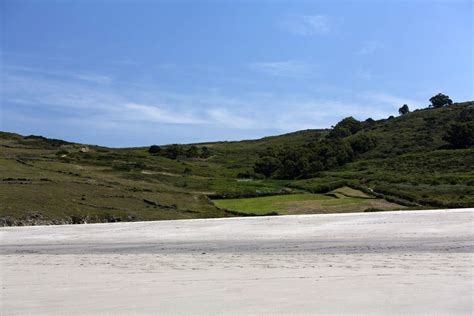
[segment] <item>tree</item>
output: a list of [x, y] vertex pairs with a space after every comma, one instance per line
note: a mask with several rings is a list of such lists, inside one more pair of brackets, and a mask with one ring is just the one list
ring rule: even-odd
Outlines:
[[311, 166], [307, 158], [303, 157], [302, 157], [297, 161], [296, 165], [298, 170], [299, 176], [299, 178], [306, 178], [310, 175], [311, 171]]
[[294, 160], [288, 159], [281, 164], [281, 167], [276, 171], [275, 178], [282, 179], [294, 179], [300, 176], [300, 173], [297, 164]]
[[329, 138], [343, 138], [351, 135], [354, 134], [363, 128], [363, 124], [359, 121], [355, 119], [352, 117], [346, 117], [335, 125], [328, 135]]
[[351, 135], [351, 131], [347, 128], [343, 126], [336, 125], [329, 133], [328, 136], [330, 138], [343, 138]]
[[269, 177], [279, 168], [281, 164], [279, 160], [273, 157], [266, 156], [261, 158], [255, 163], [254, 168], [255, 173], [263, 174], [265, 177]]
[[376, 140], [373, 136], [365, 134], [356, 135], [351, 139], [350, 140], [350, 144], [352, 149], [354, 153], [359, 154], [365, 153], [366, 152], [376, 147]]
[[267, 156], [272, 157], [277, 157], [280, 151], [281, 151], [279, 147], [275, 146], [271, 146], [273, 147], [268, 147], [258, 153], [259, 155], [259, 157], [263, 157]]
[[456, 123], [452, 124], [450, 128], [447, 132], [443, 139], [451, 144], [455, 148], [466, 148], [474, 146], [474, 122], [470, 122], [468, 123]]
[[322, 171], [324, 168], [324, 166], [321, 161], [317, 160], [310, 162], [310, 169], [313, 174]]
[[352, 161], [353, 155], [354, 154], [352, 149], [350, 145], [347, 141], [341, 141], [340, 143], [336, 144], [333, 145], [333, 150], [335, 153], [335, 157], [337, 161], [338, 165], [342, 166], [343, 165], [351, 161]]
[[172, 144], [172, 145], [166, 147], [164, 150], [162, 155], [170, 159], [177, 159], [178, 156], [182, 154], [182, 150], [180, 146], [176, 144]]
[[151, 154], [159, 154], [161, 151], [162, 150], [160, 146], [154, 145], [153, 145], [149, 147], [148, 152]]
[[363, 124], [363, 127], [369, 128], [373, 127], [376, 123], [372, 118], [370, 118], [366, 119], [362, 124]]
[[191, 158], [195, 158], [199, 156], [199, 152], [197, 147], [194, 145], [193, 145], [187, 149], [185, 153], [186, 157]]
[[407, 104], [405, 104], [401, 107], [400, 107], [398, 111], [400, 115], [404, 115], [408, 113], [409, 113], [409, 108]]
[[445, 106], [451, 105], [453, 102], [449, 97], [449, 96], [440, 93], [430, 98], [429, 100], [431, 103], [430, 108], [441, 108]]
[[202, 158], [206, 159], [210, 157], [211, 155], [211, 153], [209, 149], [205, 146], [201, 148], [200, 158]]
[[352, 117], [347, 117], [345, 118], [336, 124], [335, 128], [342, 127], [342, 128], [346, 128], [351, 132], [349, 133], [354, 134], [363, 128], [362, 123], [359, 121]]

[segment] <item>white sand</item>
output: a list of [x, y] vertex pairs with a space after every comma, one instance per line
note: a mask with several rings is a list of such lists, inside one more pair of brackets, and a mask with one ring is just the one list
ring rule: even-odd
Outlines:
[[263, 314], [267, 313], [294, 314], [389, 314], [426, 313], [470, 315], [474, 313], [474, 209], [450, 210], [245, 218], [107, 224], [0, 228], [0, 314], [145, 314]]

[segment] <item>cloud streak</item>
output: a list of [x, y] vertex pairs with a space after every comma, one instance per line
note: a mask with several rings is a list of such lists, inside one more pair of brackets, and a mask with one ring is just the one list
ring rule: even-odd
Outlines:
[[174, 124], [202, 124], [207, 122], [191, 113], [177, 112], [173, 112], [169, 110], [162, 107], [157, 106], [140, 104], [132, 103], [127, 103], [120, 107], [119, 107], [117, 112], [120, 114], [119, 119], [123, 120], [146, 121], [155, 123]]
[[293, 77], [299, 77], [309, 75], [314, 70], [315, 66], [310, 64], [292, 60], [287, 61], [263, 62], [250, 63], [248, 66], [252, 69], [259, 72], [274, 76]]
[[372, 103], [376, 103], [381, 105], [385, 105], [392, 106], [397, 108], [403, 104], [407, 104], [414, 107], [418, 107], [422, 106], [425, 102], [418, 100], [396, 96], [390, 94], [379, 92], [374, 91], [370, 91], [361, 94], [360, 96], [372, 102]]
[[[192, 137], [197, 140], [198, 135], [203, 131], [210, 135], [224, 131], [239, 130], [238, 135], [267, 135], [288, 132], [310, 128], [328, 128], [344, 117], [353, 116], [359, 119], [374, 118], [382, 118], [396, 113], [396, 109], [402, 104], [417, 105], [416, 101], [378, 91], [370, 91], [345, 97], [340, 96], [320, 98], [311, 94], [293, 94], [277, 91], [270, 93], [263, 91], [256, 91], [237, 94], [224, 93], [217, 89], [210, 89], [193, 92], [180, 93], [175, 91], [160, 90], [155, 87], [141, 90], [135, 87], [130, 89], [119, 88], [112, 85], [92, 85], [80, 80], [66, 81], [59, 77], [45, 75], [41, 78], [22, 71], [14, 74], [8, 73], [2, 78], [3, 111], [12, 117], [21, 117], [23, 121], [34, 120], [39, 124], [51, 124], [51, 121], [70, 122], [71, 128], [80, 130], [85, 125], [112, 133], [121, 133], [125, 127], [133, 134], [133, 127], [138, 135], [146, 127], [155, 130], [161, 130], [167, 126], [173, 126], [193, 134], [187, 138]], [[293, 65], [276, 63], [263, 67], [277, 68], [279, 73], [283, 70], [288, 71]], [[219, 138], [219, 134], [214, 134], [214, 139]]]
[[356, 54], [359, 55], [371, 55], [373, 54], [382, 48], [383, 46], [382, 44], [376, 41], [367, 41], [369, 42], [365, 42], [360, 49], [356, 51]]
[[7, 70], [23, 73], [29, 73], [35, 75], [44, 75], [52, 77], [58, 77], [60, 78], [78, 80], [91, 83], [98, 84], [108, 84], [112, 83], [112, 77], [92, 72], [82, 72], [84, 71], [74, 72], [62, 71], [52, 70], [30, 67], [9, 65], [5, 65], [4, 68]]
[[281, 26], [291, 33], [298, 35], [304, 36], [325, 35], [329, 34], [332, 30], [334, 25], [333, 20], [329, 16], [318, 14], [314, 15], [292, 15], [288, 17], [282, 22], [281, 21]]

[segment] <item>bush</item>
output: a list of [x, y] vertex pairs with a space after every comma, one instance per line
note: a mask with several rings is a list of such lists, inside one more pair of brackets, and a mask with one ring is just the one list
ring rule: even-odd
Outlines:
[[359, 154], [364, 153], [374, 148], [375, 148], [377, 143], [375, 138], [372, 136], [365, 134], [359, 134], [354, 137], [355, 138], [350, 139], [350, 143], [351, 147], [354, 152], [354, 153]]
[[166, 157], [167, 158], [175, 160], [176, 159], [182, 154], [182, 150], [180, 146], [176, 144], [172, 144], [172, 145], [166, 147], [163, 151], [162, 156]]
[[474, 106], [469, 106], [461, 111], [459, 116], [459, 120], [463, 122], [465, 122], [474, 121]]
[[280, 168], [281, 164], [279, 160], [273, 157], [266, 156], [261, 158], [255, 163], [254, 170], [256, 173], [260, 173], [264, 175], [266, 177], [270, 177], [274, 172]]
[[185, 153], [186, 157], [191, 158], [195, 158], [199, 156], [199, 151], [198, 149], [194, 144], [187, 149]]
[[69, 152], [65, 150], [59, 150], [55, 155], [59, 157], [65, 155], [69, 154]]
[[456, 123], [452, 124], [450, 128], [447, 132], [443, 139], [449, 143], [455, 148], [466, 148], [470, 147], [474, 145], [474, 122], [467, 123]]
[[351, 135], [354, 134], [363, 128], [363, 124], [359, 121], [355, 119], [352, 117], [347, 117], [342, 120], [336, 124], [329, 134], [329, 138], [343, 138]]
[[199, 157], [205, 159], [209, 158], [211, 156], [211, 152], [208, 148], [208, 147], [205, 146], [201, 148], [201, 151]]
[[161, 146], [153, 145], [149, 147], [148, 152], [151, 154], [159, 154], [162, 150]]

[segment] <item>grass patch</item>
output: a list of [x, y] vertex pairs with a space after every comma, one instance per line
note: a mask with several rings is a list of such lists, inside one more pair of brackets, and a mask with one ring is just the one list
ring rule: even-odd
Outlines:
[[340, 188], [344, 192], [349, 192], [352, 194], [361, 196], [348, 197], [343, 194], [339, 197], [322, 194], [310, 194], [312, 193], [269, 196], [264, 197], [214, 200], [214, 204], [220, 208], [237, 212], [260, 215], [264, 215], [270, 212], [276, 212], [279, 214], [304, 214], [319, 213], [342, 212], [359, 212], [375, 208], [385, 210], [402, 209], [403, 207], [397, 204], [388, 202], [382, 199], [370, 198], [364, 193], [354, 189]]
[[265, 214], [269, 212], [275, 211], [279, 213], [286, 210], [285, 203], [299, 201], [313, 201], [330, 200], [333, 198], [323, 195], [305, 193], [307, 194], [299, 194], [281, 195], [261, 197], [251, 198], [229, 199], [214, 200], [214, 203], [220, 208], [226, 209], [234, 211], [258, 214]]

